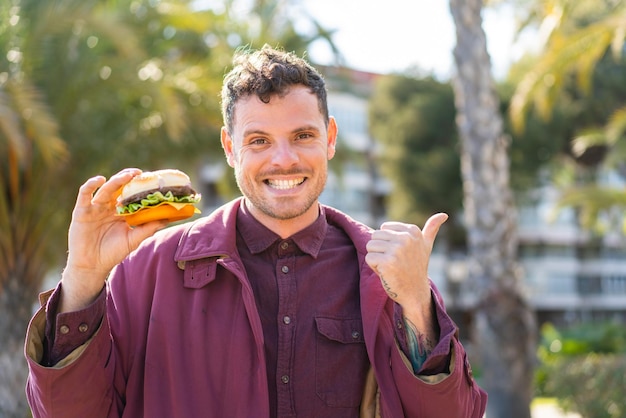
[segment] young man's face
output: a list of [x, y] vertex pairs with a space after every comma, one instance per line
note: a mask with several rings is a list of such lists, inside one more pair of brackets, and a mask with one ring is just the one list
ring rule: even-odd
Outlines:
[[229, 165], [234, 168], [237, 182], [250, 207], [252, 214], [260, 221], [268, 226], [289, 221], [304, 227], [314, 221], [318, 215], [317, 200], [325, 185], [328, 161], [334, 156], [337, 130], [334, 119], [330, 118], [328, 129], [319, 110], [317, 97], [304, 86], [293, 86], [285, 96], [273, 96], [269, 103], [263, 103], [255, 95], [241, 99], [235, 105], [234, 120], [231, 136], [223, 128], [221, 138]]

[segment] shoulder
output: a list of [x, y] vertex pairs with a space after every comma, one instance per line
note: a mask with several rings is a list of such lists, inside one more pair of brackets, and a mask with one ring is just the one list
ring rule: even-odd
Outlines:
[[349, 215], [335, 208], [321, 204], [322, 213], [326, 216], [327, 221], [330, 226], [338, 228], [345, 232], [345, 233], [354, 244], [358, 251], [364, 251], [365, 247], [371, 236], [372, 228], [356, 220]]

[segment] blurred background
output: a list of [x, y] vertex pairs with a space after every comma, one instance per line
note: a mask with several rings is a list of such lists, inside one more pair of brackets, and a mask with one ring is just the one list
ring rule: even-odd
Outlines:
[[388, 219], [422, 224], [432, 214], [443, 210], [451, 216], [438, 235], [429, 274], [442, 292], [449, 312], [457, 323], [477, 381], [489, 392], [488, 418], [626, 417], [626, 57], [626, 2], [615, 0], [387, 1], [359, 0], [3, 0], [0, 4], [0, 417], [30, 417], [24, 394], [27, 370], [23, 355], [24, 333], [41, 291], [55, 286], [65, 260], [67, 227], [79, 185], [95, 174], [109, 176], [129, 165], [149, 170], [174, 166], [188, 172], [201, 194], [204, 215], [238, 194], [231, 170], [225, 163], [219, 141], [219, 91], [235, 50], [269, 43], [308, 58], [322, 73], [328, 82], [330, 110], [339, 124], [339, 145], [322, 201], [375, 228]]

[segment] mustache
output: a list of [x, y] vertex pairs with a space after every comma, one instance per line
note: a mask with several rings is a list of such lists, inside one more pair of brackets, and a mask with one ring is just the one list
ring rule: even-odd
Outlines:
[[263, 172], [258, 174], [258, 177], [287, 176], [292, 176], [296, 175], [304, 177], [309, 177], [311, 172], [300, 167], [294, 167], [289, 169], [275, 169], [267, 170]]

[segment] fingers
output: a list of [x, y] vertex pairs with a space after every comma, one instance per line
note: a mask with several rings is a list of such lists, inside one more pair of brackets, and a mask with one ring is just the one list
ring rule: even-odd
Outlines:
[[403, 257], [403, 254], [421, 240], [419, 228], [414, 225], [397, 222], [385, 222], [380, 229], [372, 232], [371, 238], [366, 245], [367, 254], [366, 261], [377, 273], [381, 273], [378, 268], [381, 264], [397, 264], [398, 260]]
[[94, 213], [90, 211], [95, 209], [101, 213], [105, 213], [111, 211], [116, 202], [116, 199], [122, 187], [135, 176], [141, 173], [141, 170], [136, 168], [129, 168], [120, 171], [111, 177], [108, 181], [104, 176], [98, 175], [88, 179], [85, 183], [80, 186], [75, 207], [73, 212], [73, 216], [78, 216], [79, 214]]
[[96, 176], [89, 179], [79, 188], [79, 192], [77, 198], [77, 206], [86, 206], [90, 204], [92, 200], [95, 191], [105, 183], [106, 179], [102, 176]]
[[142, 172], [140, 169], [132, 168], [127, 168], [115, 174], [95, 192], [92, 199], [92, 203], [97, 204], [106, 204], [117, 198], [120, 189], [134, 177]]
[[158, 231], [163, 229], [169, 225], [169, 222], [165, 220], [157, 220], [131, 228], [130, 244], [130, 248], [134, 249], [145, 239], [153, 235]]

